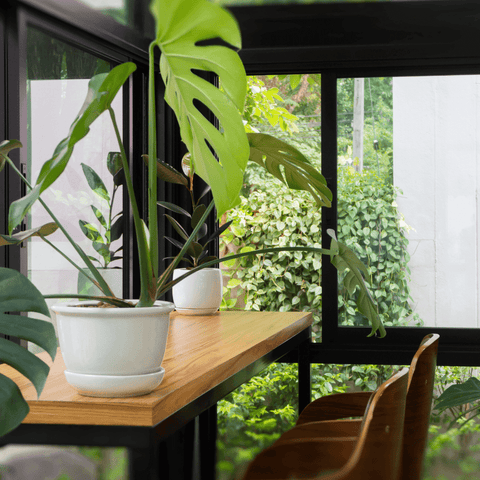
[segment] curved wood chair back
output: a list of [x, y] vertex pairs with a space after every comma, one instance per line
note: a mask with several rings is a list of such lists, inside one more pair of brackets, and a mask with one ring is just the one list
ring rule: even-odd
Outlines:
[[439, 340], [438, 333], [425, 336], [411, 363], [409, 375], [409, 383], [406, 403], [404, 435], [401, 474], [400, 479], [405, 480], [421, 480], [424, 457], [428, 436], [428, 431], [431, 409]]
[[[424, 337], [411, 362], [409, 373], [409, 384], [406, 405], [401, 474], [400, 479], [405, 480], [421, 480], [425, 450], [428, 438], [428, 430], [432, 401], [436, 363], [438, 351], [439, 334], [430, 334]], [[318, 432], [323, 432], [327, 426], [339, 428], [353, 436], [358, 436], [361, 420], [337, 420], [343, 418], [364, 416], [366, 406], [372, 394], [371, 392], [353, 392], [336, 394], [322, 397], [310, 403], [301, 414], [295, 428], [282, 435], [281, 440], [303, 437], [316, 436]], [[320, 431], [319, 422], [324, 424]]]
[[[365, 480], [370, 479], [395, 480], [399, 478], [406, 398], [408, 383], [408, 369], [404, 368], [379, 387], [371, 397], [364, 416], [358, 437], [322, 437], [291, 439], [268, 448], [259, 454], [247, 469], [244, 480], [256, 480], [300, 478], [306, 479], [323, 478], [330, 480]], [[330, 473], [324, 472], [338, 467], [340, 469]], [[346, 459], [345, 451], [349, 452]]]

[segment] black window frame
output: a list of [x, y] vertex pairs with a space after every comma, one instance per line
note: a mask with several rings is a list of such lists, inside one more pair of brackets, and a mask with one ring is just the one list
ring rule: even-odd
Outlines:
[[[338, 78], [413, 75], [455, 75], [480, 73], [480, 50], [476, 45], [480, 21], [480, 4], [475, 0], [402, 0], [378, 3], [334, 3], [322, 4], [230, 7], [242, 30], [243, 48], [240, 53], [248, 74], [299, 73], [322, 73], [323, 171], [336, 197], [336, 82]], [[6, 138], [16, 138], [20, 132], [21, 118], [16, 118], [14, 98], [21, 102], [18, 79], [21, 72], [20, 63], [14, 60], [24, 46], [21, 42], [25, 19], [36, 24], [40, 22], [51, 32], [70, 42], [74, 39], [82, 47], [101, 53], [110, 52], [117, 59], [125, 58], [142, 65], [142, 72], [133, 76], [125, 94], [127, 113], [124, 131], [130, 143], [140, 135], [141, 140], [127, 147], [130, 153], [144, 153], [145, 132], [132, 119], [146, 112], [131, 98], [145, 98], [145, 75], [149, 40], [105, 15], [73, 0], [11, 0], [0, 16], [0, 42], [5, 42], [4, 65], [8, 65], [0, 95], [8, 116], [0, 126]], [[385, 339], [367, 338], [368, 328], [338, 327], [337, 286], [336, 272], [324, 256], [323, 271], [323, 343], [310, 345], [308, 357], [311, 363], [352, 363], [407, 364], [424, 334], [434, 332], [441, 334], [441, 345], [438, 361], [441, 365], [479, 365], [480, 329], [404, 327], [388, 328]], [[164, 135], [159, 137], [160, 158], [177, 160], [182, 149], [173, 113], [159, 101], [159, 125]], [[0, 183], [8, 192], [0, 201], [4, 211], [8, 202], [17, 197], [20, 188], [0, 175]], [[323, 241], [327, 241], [325, 230], [336, 226], [337, 215], [335, 202], [334, 207], [323, 212]], [[134, 295], [138, 284], [138, 272], [125, 273], [131, 281], [128, 293]], [[4, 259], [0, 255], [0, 263], [20, 268], [14, 253]], [[134, 268], [134, 239], [130, 239], [128, 268]], [[144, 19], [148, 2], [135, 2], [142, 5], [136, 16]], [[167, 188], [161, 190], [166, 198], [174, 200], [176, 194]], [[141, 198], [142, 172], [137, 172], [137, 187]], [[162, 244], [160, 255], [166, 250]], [[163, 90], [159, 87], [159, 99]]]
[[[337, 138], [336, 99], [337, 79], [354, 77], [480, 74], [480, 49], [475, 47], [475, 37], [480, 27], [480, 3], [468, 0], [419, 0], [376, 3], [293, 5], [254, 7], [235, 7], [230, 9], [238, 20], [242, 31], [243, 47], [240, 53], [248, 74], [320, 73], [322, 77], [322, 171], [334, 196], [333, 207], [322, 211], [322, 242], [330, 244], [325, 230], [337, 227]], [[322, 343], [309, 345], [308, 357], [311, 363], [340, 363], [408, 364], [421, 339], [428, 333], [440, 333], [441, 345], [438, 358], [438, 365], [479, 366], [480, 328], [389, 327], [385, 338], [367, 337], [369, 328], [338, 326], [338, 298], [337, 275], [328, 258], [324, 256], [322, 267]]]

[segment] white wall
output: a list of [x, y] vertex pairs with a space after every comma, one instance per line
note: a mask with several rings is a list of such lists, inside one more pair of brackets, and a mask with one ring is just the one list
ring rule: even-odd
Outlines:
[[443, 327], [479, 327], [478, 263], [479, 231], [478, 219], [479, 151], [480, 130], [479, 125], [479, 76], [457, 76], [453, 77], [431, 77], [395, 78], [393, 82], [394, 128], [394, 184], [404, 191], [397, 201], [407, 223], [416, 230], [409, 233], [412, 277], [411, 287], [415, 310], [427, 325]]
[[[90, 133], [76, 145], [69, 163], [63, 175], [41, 196], [66, 228], [75, 241], [79, 243], [89, 255], [99, 257], [80, 229], [78, 221], [82, 219], [93, 223], [97, 223], [90, 206], [92, 203], [107, 216], [106, 202], [102, 202], [91, 190], [84, 176], [81, 163], [87, 164], [97, 172], [111, 193], [113, 186], [112, 176], [106, 167], [107, 152], [119, 150], [109, 115], [104, 113], [92, 124]], [[30, 142], [31, 167], [30, 180], [35, 181], [43, 163], [51, 157], [57, 144], [68, 135], [70, 126], [76, 117], [85, 99], [89, 80], [70, 80], [38, 80], [30, 82], [31, 137]], [[28, 266], [30, 278], [43, 294], [68, 293], [77, 293], [77, 272], [71, 264], [40, 239], [34, 237], [29, 244], [29, 262]], [[61, 232], [57, 231], [48, 238], [74, 261], [84, 267], [82, 261]], [[37, 202], [31, 210], [31, 226], [35, 227], [52, 221], [41, 205]], [[117, 96], [113, 104], [118, 124], [122, 124], [121, 94]], [[115, 199], [116, 211], [122, 210], [122, 196], [120, 190]], [[59, 300], [48, 300], [49, 304], [59, 303]]]

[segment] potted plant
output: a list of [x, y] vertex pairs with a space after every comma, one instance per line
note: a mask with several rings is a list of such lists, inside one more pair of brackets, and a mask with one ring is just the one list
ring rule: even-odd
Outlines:
[[[205, 315], [215, 313], [220, 307], [222, 300], [223, 286], [222, 271], [218, 268], [205, 268], [197, 271], [183, 281], [173, 286], [172, 293], [173, 301], [178, 312], [193, 315]], [[159, 200], [158, 205], [167, 210], [175, 213], [186, 219], [186, 225], [194, 230], [207, 207], [201, 203], [202, 198], [211, 190], [208, 184], [201, 194], [195, 199], [194, 186], [195, 173], [190, 158], [190, 154], [186, 154], [182, 160], [182, 166], [183, 174], [161, 160], [157, 160], [157, 174], [159, 178], [167, 182], [183, 186], [188, 192], [191, 203], [191, 213], [178, 205]], [[176, 268], [173, 272], [173, 280], [179, 278], [189, 271], [207, 262], [217, 260], [216, 256], [208, 255], [208, 249], [212, 242], [217, 239], [229, 227], [232, 222], [227, 222], [209, 234], [207, 224], [203, 223], [186, 252], [182, 260], [188, 264], [186, 268]], [[178, 239], [166, 236], [164, 238], [181, 251], [185, 244], [189, 239], [189, 235], [181, 223], [169, 214], [164, 215], [178, 235]], [[173, 260], [176, 258], [168, 257], [163, 260]]]
[[[141, 219], [136, 202], [128, 161], [111, 104], [115, 96], [137, 67], [129, 62], [116, 66], [108, 73], [94, 76], [90, 81], [86, 99], [67, 136], [57, 146], [51, 159], [45, 162], [34, 186], [30, 185], [26, 196], [12, 203], [9, 212], [9, 228], [10, 234], [36, 201], [42, 201], [40, 196], [61, 174], [66, 167], [76, 143], [87, 135], [92, 122], [106, 111], [110, 115], [117, 138], [137, 239], [140, 276], [140, 295], [138, 301], [129, 301], [117, 298], [90, 259], [73, 240], [51, 211], [47, 209], [54, 221], [84, 261], [89, 271], [84, 273], [102, 292], [104, 296], [68, 295], [68, 298], [88, 298], [121, 308], [107, 308], [73, 305], [56, 307], [60, 344], [67, 368], [67, 378], [84, 394], [105, 396], [142, 394], [154, 388], [162, 380], [164, 372], [161, 367], [168, 329], [169, 314], [174, 304], [156, 301], [169, 289], [198, 271], [226, 260], [251, 255], [300, 250], [328, 254], [339, 270], [350, 269], [345, 279], [351, 292], [359, 287], [358, 306], [372, 323], [372, 334], [377, 330], [385, 334], [361, 272], [367, 271], [352, 252], [333, 238], [331, 248], [297, 247], [274, 248], [238, 254], [205, 262], [171, 281], [172, 274], [194, 241], [214, 206], [218, 218], [238, 203], [245, 165], [250, 157], [292, 188], [302, 188], [310, 191], [319, 205], [329, 205], [331, 196], [324, 179], [299, 152], [278, 139], [260, 134], [246, 135], [240, 113], [246, 95], [246, 74], [239, 56], [233, 49], [218, 45], [198, 45], [204, 41], [220, 38], [228, 44], [240, 49], [240, 33], [236, 21], [226, 10], [206, 0], [152, 0], [151, 10], [156, 22], [157, 35], [150, 48], [149, 90], [148, 203], [148, 227]], [[176, 113], [182, 138], [192, 158], [196, 173], [211, 187], [214, 200], [205, 209], [179, 253], [163, 272], [159, 272], [157, 213], [157, 162], [154, 59], [156, 48], [161, 49], [160, 71], [165, 84], [165, 99]], [[207, 82], [195, 73], [195, 69], [212, 71], [220, 76], [222, 90]], [[219, 121], [222, 131], [217, 130], [196, 107], [197, 102], [206, 105]], [[130, 329], [115, 317], [131, 318], [135, 316], [147, 318], [144, 325], [137, 317]], [[162, 318], [155, 321], [149, 318], [157, 313]], [[101, 341], [92, 341], [96, 334]]]
[[[119, 254], [123, 247], [112, 250], [112, 243], [120, 239], [123, 233], [123, 215], [121, 211], [114, 215], [114, 202], [118, 188], [122, 185], [124, 176], [120, 153], [116, 152], [109, 152], [107, 159], [107, 168], [113, 179], [113, 190], [110, 194], [99, 175], [89, 166], [82, 163], [82, 169], [87, 182], [92, 192], [108, 207], [108, 216], [104, 216], [101, 210], [92, 204], [91, 208], [97, 220], [96, 224], [79, 219], [79, 226], [83, 233], [91, 243], [98, 256], [89, 256], [90, 260], [96, 263], [102, 276], [112, 288], [116, 296], [122, 296], [122, 270], [118, 267], [110, 267], [110, 263], [123, 259]], [[78, 273], [78, 294], [101, 295], [101, 291], [83, 275]]]

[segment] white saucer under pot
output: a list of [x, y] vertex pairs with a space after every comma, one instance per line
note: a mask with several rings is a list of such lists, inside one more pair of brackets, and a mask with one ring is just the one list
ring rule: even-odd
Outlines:
[[[223, 290], [222, 273], [219, 268], [206, 268], [197, 271], [175, 285], [172, 289], [172, 295], [176, 311], [182, 314], [193, 315], [211, 315], [218, 311], [221, 304]], [[178, 278], [189, 271], [184, 268], [174, 269], [173, 275], [173, 279]]]
[[68, 382], [78, 389], [79, 393], [92, 396], [134, 396], [148, 393], [158, 386], [163, 378], [164, 372], [161, 366], [164, 357], [169, 327], [170, 313], [175, 308], [171, 302], [157, 301], [153, 307], [141, 308], [105, 308], [89, 307], [97, 302], [74, 302], [52, 306], [56, 314], [60, 347], [67, 371], [71, 375], [66, 374]]
[[114, 398], [115, 397], [125, 397], [145, 395], [153, 391], [162, 382], [165, 372], [164, 368], [161, 367], [159, 372], [141, 375], [125, 376], [91, 375], [74, 373], [67, 370], [64, 372], [68, 383], [76, 389], [78, 393], [85, 396]]

